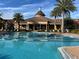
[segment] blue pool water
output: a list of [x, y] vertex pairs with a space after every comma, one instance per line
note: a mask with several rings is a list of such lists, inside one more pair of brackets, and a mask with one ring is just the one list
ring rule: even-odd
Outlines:
[[60, 35], [46, 33], [36, 32], [6, 32], [8, 33], [0, 34], [0, 59], [63, 59], [58, 49], [58, 47], [67, 46], [78, 46], [79, 44], [79, 39], [75, 38], [71, 37], [73, 38], [69, 37], [67, 37]]

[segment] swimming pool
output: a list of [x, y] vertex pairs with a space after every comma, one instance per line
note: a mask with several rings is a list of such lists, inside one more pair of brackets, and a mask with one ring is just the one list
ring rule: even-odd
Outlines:
[[59, 51], [58, 52], [58, 47], [67, 46], [78, 46], [79, 44], [79, 39], [75, 38], [68, 37], [60, 35], [46, 33], [44, 32], [9, 32], [5, 33], [1, 35], [0, 36], [0, 59], [63, 59]]

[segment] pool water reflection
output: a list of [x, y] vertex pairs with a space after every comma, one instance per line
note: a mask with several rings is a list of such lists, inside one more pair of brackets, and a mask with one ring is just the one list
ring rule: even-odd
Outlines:
[[49, 32], [8, 32], [6, 33], [1, 35], [0, 38], [2, 40], [20, 40], [33, 41], [79, 41], [79, 39], [75, 38], [68, 37], [60, 35], [52, 34], [47, 33]]
[[1, 59], [63, 59], [59, 51], [58, 52], [58, 47], [67, 46], [79, 46], [79, 44], [78, 39], [74, 38], [67, 37], [60, 35], [46, 33], [42, 33], [38, 32], [40, 33], [36, 32], [10, 32], [8, 33], [2, 34], [0, 37], [0, 53], [1, 55], [0, 56], [3, 58], [0, 58]]

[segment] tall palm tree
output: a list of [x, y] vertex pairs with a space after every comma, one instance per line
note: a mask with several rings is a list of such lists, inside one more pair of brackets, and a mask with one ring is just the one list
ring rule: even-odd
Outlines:
[[23, 15], [20, 13], [15, 13], [14, 16], [13, 20], [17, 22], [18, 24], [18, 31], [20, 27], [20, 23], [19, 25], [20, 21], [21, 21], [25, 20], [23, 19]]
[[[76, 0], [56, 0], [57, 3], [54, 5], [57, 6], [53, 9], [56, 9], [58, 14], [59, 14], [60, 12], [61, 13], [62, 19], [62, 32], [64, 32], [64, 22], [65, 14], [68, 13], [73, 12], [77, 9], [76, 8], [73, 2]], [[54, 10], [53, 13], [55, 12]], [[58, 13], [58, 12], [59, 12], [59, 13]]]

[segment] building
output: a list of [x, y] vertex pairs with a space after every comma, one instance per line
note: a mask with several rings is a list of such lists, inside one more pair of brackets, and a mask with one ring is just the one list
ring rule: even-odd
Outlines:
[[75, 29], [79, 29], [79, 19], [74, 21], [75, 27]]
[[14, 25], [14, 27], [17, 31], [20, 30], [33, 31], [61, 31], [62, 20], [60, 19], [52, 19], [45, 17], [45, 15], [40, 9], [35, 15], [34, 17], [24, 20], [26, 21], [21, 21], [19, 24], [18, 26], [18, 24], [15, 20]]

